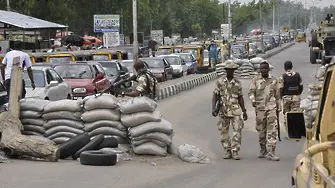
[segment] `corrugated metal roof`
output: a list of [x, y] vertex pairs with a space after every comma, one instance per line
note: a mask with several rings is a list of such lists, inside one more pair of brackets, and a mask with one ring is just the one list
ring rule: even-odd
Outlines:
[[0, 10], [0, 22], [14, 26], [19, 28], [28, 29], [38, 29], [57, 28], [65, 28], [69, 26], [67, 26], [58, 24], [50, 22], [36, 18], [21, 14], [15, 12]]

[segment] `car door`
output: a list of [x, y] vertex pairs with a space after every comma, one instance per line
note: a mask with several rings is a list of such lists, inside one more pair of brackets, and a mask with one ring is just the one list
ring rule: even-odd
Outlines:
[[45, 69], [45, 72], [44, 70], [47, 79], [45, 80], [47, 80], [47, 84], [45, 88], [45, 96], [46, 94], [45, 98], [47, 98], [51, 101], [60, 100], [59, 94], [60, 96], [60, 91], [56, 89], [58, 85], [54, 86], [51, 86], [50, 83], [52, 81], [56, 81], [52, 76], [51, 71], [50, 73], [50, 69]]
[[[96, 87], [97, 91], [99, 91], [99, 92], [104, 90], [107, 89], [110, 85], [109, 81], [104, 70], [102, 66], [98, 64], [94, 64], [96, 65], [93, 65], [93, 67], [95, 70], [97, 74], [95, 76], [94, 83]], [[104, 77], [100, 79], [98, 78], [97, 77], [98, 74], [102, 74], [103, 76]]]
[[168, 79], [172, 79], [173, 77], [173, 68], [172, 67], [167, 60], [163, 59], [162, 60], [164, 64], [166, 74]]
[[49, 71], [53, 79], [54, 80], [58, 82], [58, 85], [54, 87], [57, 91], [57, 100], [65, 99], [69, 98], [70, 100], [72, 96], [72, 91], [70, 86], [66, 83], [63, 80], [57, 72], [51, 69]]
[[188, 68], [185, 61], [180, 57], [179, 58], [180, 64], [182, 65], [182, 69], [184, 73], [187, 73], [187, 70]]

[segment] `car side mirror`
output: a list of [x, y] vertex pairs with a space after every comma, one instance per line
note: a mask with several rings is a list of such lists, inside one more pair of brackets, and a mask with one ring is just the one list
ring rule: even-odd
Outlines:
[[49, 86], [49, 87], [53, 87], [59, 84], [58, 83], [57, 81], [50, 81]]
[[96, 77], [96, 79], [103, 79], [104, 77], [104, 75], [100, 73], [98, 73]]
[[303, 112], [288, 112], [286, 116], [286, 127], [288, 138], [297, 140], [300, 139], [306, 138], [306, 129]]

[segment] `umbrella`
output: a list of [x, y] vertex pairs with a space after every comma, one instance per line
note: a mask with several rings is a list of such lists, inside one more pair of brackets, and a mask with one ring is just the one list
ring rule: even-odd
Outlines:
[[63, 40], [66, 44], [70, 44], [76, 46], [82, 46], [83, 43], [85, 39], [82, 37], [78, 35], [72, 34], [74, 35], [70, 35], [63, 38]]

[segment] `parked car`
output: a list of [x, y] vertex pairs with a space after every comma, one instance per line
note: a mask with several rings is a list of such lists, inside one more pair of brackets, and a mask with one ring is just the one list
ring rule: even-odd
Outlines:
[[65, 99], [72, 99], [72, 93], [71, 86], [65, 82], [64, 81], [58, 73], [50, 67], [44, 66], [32, 66], [32, 69], [35, 83], [35, 87], [34, 91], [31, 86], [31, 82], [30, 80], [27, 72], [24, 72], [23, 76], [24, 82], [25, 80], [26, 97], [34, 97], [52, 101], [60, 100]]
[[149, 58], [141, 58], [141, 60], [145, 61], [149, 67], [151, 72], [154, 74], [158, 81], [166, 81], [172, 79], [173, 79], [173, 69], [172, 67], [167, 60], [162, 57], [151, 57]]
[[176, 77], [181, 77], [185, 75], [187, 75], [187, 70], [188, 68], [186, 64], [182, 58], [178, 55], [176, 55], [170, 54], [172, 55], [168, 55], [160, 56], [167, 60], [172, 67], [173, 69], [173, 76]]
[[81, 98], [104, 91], [110, 87], [110, 83], [103, 67], [98, 63], [92, 63], [88, 64], [87, 62], [78, 62], [74, 63], [68, 63], [56, 65], [53, 69], [58, 72], [65, 81], [71, 86], [74, 99]]
[[254, 43], [249, 43], [249, 58], [253, 58], [257, 56], [257, 50], [258, 52], [257, 45]]
[[183, 59], [186, 64], [187, 68], [187, 74], [192, 74], [196, 72], [197, 63], [196, 58], [192, 55], [194, 54], [188, 53], [179, 53], [176, 55], [178, 55]]
[[[121, 64], [126, 67], [127, 67], [128, 70], [131, 77], [133, 74], [133, 67], [134, 63], [133, 65], [133, 60], [123, 60]], [[144, 64], [148, 71], [150, 71], [149, 65], [145, 62], [144, 63]]]
[[1, 81], [0, 83], [0, 106], [1, 106], [5, 105], [8, 101], [7, 94], [7, 92], [3, 84], [2, 83]]

